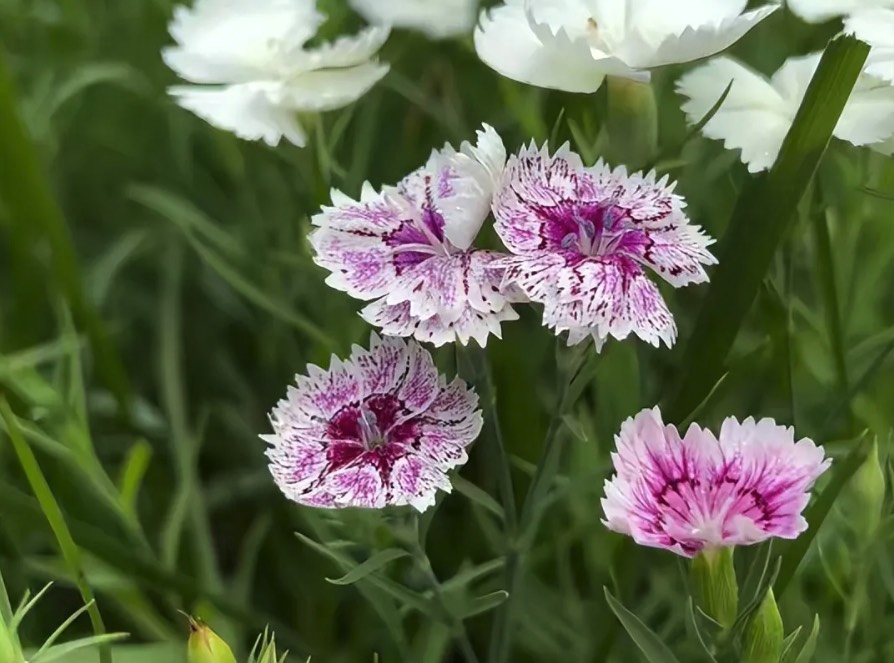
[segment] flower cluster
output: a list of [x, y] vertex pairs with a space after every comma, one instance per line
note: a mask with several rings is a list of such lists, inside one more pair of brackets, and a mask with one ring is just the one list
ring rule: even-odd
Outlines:
[[[554, 150], [531, 143], [510, 156], [494, 128], [484, 124], [475, 142], [433, 150], [427, 162], [392, 186], [364, 185], [356, 199], [338, 190], [314, 218], [310, 240], [316, 263], [329, 273], [325, 283], [365, 303], [360, 315], [385, 336], [372, 335], [369, 348], [355, 347], [347, 360], [332, 359], [328, 370], [311, 365], [269, 415], [274, 434], [264, 435], [271, 474], [285, 495], [299, 504], [321, 508], [410, 506], [422, 512], [452, 487], [448, 474], [463, 464], [484, 423], [476, 394], [459, 377], [449, 383], [421, 343], [485, 345], [526, 303], [542, 307], [544, 325], [574, 344], [593, 338], [595, 347], [634, 335], [653, 345], [674, 345], [677, 325], [656, 281], [675, 287], [707, 282], [713, 240], [687, 218], [685, 202], [666, 178], [585, 162], [566, 145]], [[478, 0], [423, 1], [351, 0], [352, 7], [373, 25], [354, 35], [313, 46], [324, 19], [313, 0], [197, 0], [191, 9], [177, 8], [169, 30], [176, 43], [162, 53], [167, 64], [190, 84], [170, 88], [178, 103], [213, 124], [249, 140], [306, 142], [300, 116], [350, 105], [389, 71], [375, 59], [392, 26], [415, 29], [437, 39], [472, 31]], [[622, 425], [613, 459], [616, 473], [605, 485], [605, 525], [642, 543], [692, 557], [703, 550], [796, 536], [806, 525], [801, 515], [813, 483], [829, 464], [821, 448], [769, 420], [725, 421], [718, 436], [693, 425], [683, 437], [654, 410], [646, 410]], [[681, 4], [643, 0], [509, 0], [482, 14], [475, 35], [476, 51], [489, 66], [518, 81], [575, 92], [594, 92], [609, 74], [646, 82], [653, 67], [696, 60], [720, 52], [778, 9], [775, 3], [747, 12], [745, 0], [689, 0]], [[702, 118], [732, 80], [730, 98], [702, 131], [739, 150], [752, 171], [773, 163], [818, 63], [818, 56], [792, 58], [770, 80], [723, 56], [685, 75], [678, 86], [689, 121]], [[873, 57], [834, 135], [879, 150], [894, 150], [893, 44], [884, 29], [892, 9], [863, 7], [847, 16], [846, 29], [874, 44]], [[490, 217], [503, 248], [493, 249], [479, 235]], [[827, 0], [813, 18], [841, 13]]]

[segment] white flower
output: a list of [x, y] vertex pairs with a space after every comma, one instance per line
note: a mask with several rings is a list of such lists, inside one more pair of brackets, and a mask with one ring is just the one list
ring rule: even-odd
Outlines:
[[342, 107], [355, 101], [387, 73], [388, 67], [372, 59], [387, 38], [389, 29], [382, 27], [369, 28], [352, 37], [343, 37], [333, 42], [310, 48], [304, 46], [315, 34], [326, 18], [316, 9], [314, 0], [197, 0], [193, 8], [176, 7], [169, 30], [177, 45], [163, 50], [163, 59], [179, 76], [196, 85], [176, 86], [168, 90], [181, 106], [193, 112], [213, 125], [249, 140], [261, 140], [275, 146], [282, 137], [299, 146], [305, 145], [306, 135], [296, 116], [297, 112], [321, 112]]
[[862, 10], [881, 8], [894, 8], [894, 0], [788, 0], [787, 4], [790, 10], [804, 20], [813, 23], [818, 23], [839, 16], [849, 15]]
[[350, 0], [350, 4], [369, 22], [416, 30], [421, 32], [434, 39], [440, 39], [458, 35], [464, 35], [471, 32], [475, 24], [477, 16], [478, 0]]
[[482, 14], [480, 24], [475, 33], [475, 45], [481, 59], [504, 76], [540, 87], [587, 93], [597, 90], [607, 74], [648, 81], [650, 68], [696, 60], [724, 50], [777, 9], [778, 5], [770, 5], [742, 14], [748, 0], [507, 0], [504, 4]]
[[[701, 131], [706, 137], [724, 141], [725, 148], [742, 150], [741, 158], [751, 173], [765, 170], [773, 166], [822, 55], [817, 53], [806, 56], [790, 58], [770, 79], [727, 57], [719, 57], [685, 75], [678, 83], [677, 92], [689, 99], [682, 106], [691, 125], [702, 119], [716, 103], [731, 81], [732, 86], [725, 102]], [[869, 146], [879, 151], [890, 151], [894, 144], [890, 139], [894, 136], [894, 88], [871, 76], [863, 75], [858, 81], [834, 131], [834, 136], [858, 146]]]
[[865, 72], [888, 82], [894, 85], [894, 9], [872, 8], [856, 12], [848, 17], [845, 21], [845, 31], [855, 36], [870, 45], [872, 49], [868, 58]]

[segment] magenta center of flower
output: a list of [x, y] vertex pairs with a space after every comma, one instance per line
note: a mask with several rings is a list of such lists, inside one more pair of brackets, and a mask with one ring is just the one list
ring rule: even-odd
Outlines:
[[590, 205], [574, 205], [569, 209], [565, 209], [561, 219], [556, 219], [560, 236], [559, 241], [562, 249], [576, 251], [588, 257], [597, 257], [613, 254], [633, 243], [639, 243], [641, 232], [626, 225], [624, 211], [613, 207], [597, 204]]

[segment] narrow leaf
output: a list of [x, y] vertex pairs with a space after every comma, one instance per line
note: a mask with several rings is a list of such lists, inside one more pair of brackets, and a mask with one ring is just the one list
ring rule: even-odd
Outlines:
[[461, 607], [457, 612], [456, 617], [461, 620], [467, 619], [489, 611], [494, 609], [505, 602], [509, 595], [505, 590], [499, 590], [488, 594], [474, 598]]
[[806, 641], [794, 663], [810, 663], [812, 660], [816, 650], [818, 636], [820, 625], [820, 620], [818, 615], [816, 615], [814, 621], [812, 629]]
[[340, 578], [326, 578], [327, 582], [336, 585], [350, 585], [382, 568], [391, 562], [401, 558], [409, 556], [409, 552], [403, 549], [395, 548], [390, 548], [378, 552], [357, 566]]
[[692, 334], [685, 349], [681, 381], [666, 410], [669, 421], [680, 422], [701, 403], [723, 373], [726, 358], [756, 296], [776, 252], [794, 219], [797, 206], [807, 188], [832, 136], [835, 127], [868, 55], [869, 47], [851, 36], [843, 36], [830, 43], [813, 78], [775, 164], [769, 173], [751, 182], [741, 194], [719, 253], [719, 265], [713, 272], [710, 285]]
[[606, 586], [604, 590], [607, 604], [617, 617], [628, 634], [650, 663], [678, 663], [678, 659], [674, 655], [655, 633], [644, 624], [638, 617], [628, 610], [616, 599], [612, 595]]

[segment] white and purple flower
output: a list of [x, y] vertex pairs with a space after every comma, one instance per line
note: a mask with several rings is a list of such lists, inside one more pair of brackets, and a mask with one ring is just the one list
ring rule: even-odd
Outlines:
[[757, 543], [772, 537], [794, 539], [808, 527], [802, 513], [809, 500], [811, 486], [832, 462], [824, 456], [824, 449], [807, 438], [795, 442], [793, 429], [779, 425], [770, 419], [725, 419], [718, 436], [693, 424], [682, 439], [675, 426], [664, 424], [659, 410], [645, 410], [625, 422], [616, 438], [617, 452], [611, 455], [616, 473], [605, 485], [605, 497], [602, 501], [606, 526], [614, 531], [631, 536], [641, 545], [666, 549], [689, 558], [704, 550]]
[[451, 491], [447, 472], [467, 462], [466, 448], [477, 438], [483, 424], [477, 396], [459, 377], [448, 383], [438, 372], [429, 353], [416, 343], [394, 338], [380, 339], [373, 334], [369, 351], [356, 346], [346, 362], [333, 357], [328, 371], [309, 365], [307, 376], [296, 377], [297, 386], [289, 388], [287, 398], [279, 402], [270, 417], [275, 434], [261, 437], [271, 445], [267, 452], [273, 477], [285, 496], [301, 504], [320, 508], [411, 506], [422, 512], [434, 504], [437, 490]]
[[504, 285], [519, 287], [529, 299], [544, 305], [544, 324], [559, 333], [567, 331], [569, 344], [576, 344], [592, 336], [599, 348], [610, 336], [620, 340], [633, 333], [650, 344], [672, 346], [676, 337], [676, 324], [655, 283], [645, 273], [648, 267], [676, 287], [709, 280], [703, 266], [717, 262], [706, 248], [714, 241], [689, 222], [683, 211], [685, 203], [664, 180], [656, 181], [653, 173], [628, 175], [623, 167], [613, 171], [601, 162], [587, 169], [578, 156], [563, 145], [554, 156], [532, 144], [510, 159], [493, 203], [497, 232], [513, 255], [497, 263], [506, 268]]
[[393, 187], [385, 187], [378, 194], [369, 184], [364, 185], [359, 202], [335, 190], [332, 204], [312, 219], [317, 228], [310, 237], [318, 264], [331, 272], [326, 283], [359, 299], [373, 302], [362, 310], [362, 317], [388, 335], [411, 336], [438, 346], [457, 340], [466, 345], [473, 338], [483, 347], [489, 335], [501, 336], [501, 322], [518, 319], [501, 287], [502, 271], [493, 267], [502, 254], [473, 248], [473, 242], [490, 210], [494, 190], [505, 165], [506, 153], [499, 135], [487, 125], [479, 133], [476, 147], [464, 142], [458, 152], [449, 146], [433, 153], [426, 164]]

